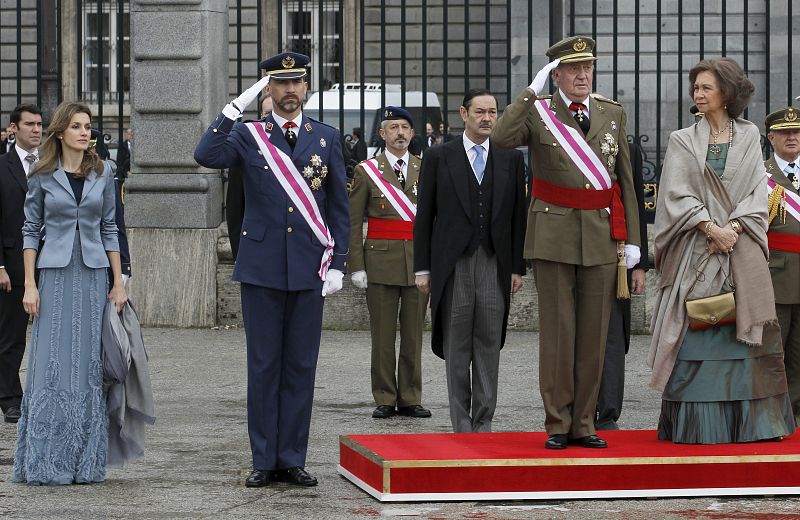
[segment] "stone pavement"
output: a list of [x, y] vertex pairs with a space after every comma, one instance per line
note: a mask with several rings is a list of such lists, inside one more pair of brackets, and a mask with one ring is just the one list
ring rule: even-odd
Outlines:
[[[307, 469], [321, 480], [316, 488], [300, 489], [281, 485], [249, 490], [242, 483], [251, 466], [246, 426], [244, 330], [230, 329], [145, 329], [145, 340], [150, 356], [158, 416], [157, 424], [148, 430], [146, 458], [123, 470], [110, 469], [105, 484], [41, 488], [8, 483], [17, 431], [10, 425], [0, 423], [0, 518], [150, 519], [209, 518], [341, 519], [415, 517], [429, 519], [462, 519], [599, 518], [622, 519], [654, 518], [697, 519], [800, 519], [800, 498], [699, 498], [695, 499], [474, 502], [407, 504], [381, 504], [336, 474], [339, 433], [450, 432], [443, 365], [426, 346], [423, 356], [423, 401], [434, 413], [431, 419], [395, 418], [381, 421], [370, 418], [372, 407], [369, 378], [369, 337], [367, 332], [324, 331], [320, 356]], [[496, 431], [543, 430], [543, 411], [537, 388], [537, 335], [530, 332], [511, 332], [502, 355], [498, 407], [494, 425]], [[628, 357], [627, 392], [621, 427], [631, 429], [654, 429], [660, 400], [647, 386], [649, 371], [644, 363], [649, 337], [635, 337]]]

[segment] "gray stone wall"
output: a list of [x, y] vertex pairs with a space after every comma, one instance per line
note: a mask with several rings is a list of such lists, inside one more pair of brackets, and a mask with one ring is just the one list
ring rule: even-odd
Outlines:
[[216, 290], [217, 246], [222, 218], [222, 180], [220, 172], [200, 167], [193, 159], [193, 151], [203, 132], [227, 101], [227, 74], [219, 72], [227, 66], [228, 0], [134, 0], [132, 7], [132, 124], [135, 131], [130, 178], [126, 183], [126, 219], [129, 229], [133, 274], [130, 292], [144, 323], [150, 325], [209, 326], [217, 322]]
[[[328, 329], [345, 330], [369, 330], [369, 318], [364, 290], [359, 289], [352, 285], [348, 273], [345, 277], [343, 290], [326, 299], [323, 321], [323, 326]], [[233, 261], [226, 227], [223, 226], [217, 246], [219, 262], [216, 272], [217, 310], [218, 324], [224, 326], [242, 326], [240, 289], [238, 283], [231, 280]], [[522, 290], [512, 296], [509, 317], [509, 330], [538, 330], [538, 300], [532, 273], [530, 271], [524, 279], [525, 284]], [[656, 286], [658, 281], [655, 271], [651, 271], [648, 275], [646, 295], [633, 296], [631, 321], [633, 334], [648, 334]], [[426, 328], [430, 328], [430, 309], [426, 317]]]

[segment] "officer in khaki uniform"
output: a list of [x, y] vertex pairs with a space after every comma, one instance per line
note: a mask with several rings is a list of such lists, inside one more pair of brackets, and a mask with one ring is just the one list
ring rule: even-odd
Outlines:
[[787, 107], [766, 116], [765, 126], [768, 130], [768, 136], [775, 153], [764, 163], [768, 173], [777, 185], [770, 195], [770, 222], [768, 231], [769, 249], [769, 264], [775, 296], [777, 314], [780, 325], [784, 351], [784, 361], [789, 387], [789, 392], [796, 423], [800, 417], [800, 222], [786, 210], [786, 196], [791, 193], [798, 195], [800, 191], [800, 108]]
[[[395, 189], [401, 191], [412, 206], [416, 204], [421, 159], [408, 152], [408, 146], [414, 134], [412, 116], [401, 107], [385, 107], [380, 132], [386, 144], [386, 150], [373, 159], [360, 163], [355, 169], [350, 197], [350, 212], [351, 234], [349, 262], [354, 285], [366, 290], [372, 340], [371, 371], [372, 392], [377, 406], [373, 413], [373, 418], [387, 418], [396, 414], [413, 417], [431, 417], [431, 412], [421, 406], [421, 344], [427, 298], [416, 288], [413, 267], [413, 214], [396, 208], [376, 182], [375, 176], [379, 175]], [[399, 306], [400, 340], [399, 358], [396, 367], [395, 340]], [[363, 217], [368, 219], [367, 238], [363, 239]], [[407, 216], [405, 221], [401, 216], [401, 211]]]
[[[528, 146], [533, 175], [532, 200], [529, 211], [524, 254], [526, 259], [532, 259], [539, 304], [540, 389], [546, 413], [547, 449], [563, 449], [571, 442], [590, 448], [605, 448], [607, 443], [596, 435], [593, 422], [601, 377], [611, 305], [616, 293], [618, 253], [623, 256], [629, 269], [639, 262], [640, 251], [638, 214], [626, 135], [626, 115], [619, 103], [591, 93], [595, 42], [591, 38], [576, 36], [561, 40], [546, 51], [553, 61], [539, 72], [531, 85], [520, 94], [499, 119], [492, 135], [493, 143], [503, 147]], [[585, 167], [579, 167], [555, 138], [555, 122], [548, 125], [534, 104], [539, 99], [546, 100], [542, 108], [548, 108], [562, 124], [575, 130], [574, 136], [582, 136], [608, 173], [613, 184], [611, 189], [595, 189], [584, 173]], [[551, 96], [537, 96], [544, 86], [551, 71], [558, 90]]]

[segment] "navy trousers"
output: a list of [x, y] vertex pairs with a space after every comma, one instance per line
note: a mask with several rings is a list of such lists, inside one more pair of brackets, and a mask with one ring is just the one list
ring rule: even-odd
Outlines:
[[315, 374], [320, 342], [324, 299], [319, 290], [295, 291], [283, 291], [242, 283], [241, 292], [247, 347], [248, 389], [248, 428], [254, 469], [268, 470], [305, 466], [313, 399]]

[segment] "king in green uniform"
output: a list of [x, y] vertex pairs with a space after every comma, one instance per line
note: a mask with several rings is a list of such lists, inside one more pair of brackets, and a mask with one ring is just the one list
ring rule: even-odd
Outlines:
[[798, 202], [800, 191], [800, 108], [787, 107], [766, 116], [765, 126], [768, 130], [768, 138], [774, 148], [774, 154], [765, 162], [765, 166], [775, 185], [770, 184], [770, 222], [768, 232], [769, 250], [769, 266], [774, 288], [777, 316], [780, 324], [784, 353], [784, 361], [792, 407], [796, 423], [800, 416], [800, 222], [797, 218], [798, 212], [787, 211], [792, 205], [791, 198]]
[[[366, 290], [372, 340], [371, 371], [372, 392], [377, 406], [373, 412], [373, 418], [387, 418], [397, 414], [413, 417], [431, 417], [430, 411], [421, 406], [421, 343], [427, 297], [416, 288], [413, 267], [413, 227], [421, 159], [409, 153], [408, 146], [414, 134], [412, 117], [404, 108], [391, 106], [384, 109], [380, 133], [386, 144], [385, 151], [373, 159], [360, 163], [355, 169], [350, 197], [351, 242], [348, 260], [354, 285]], [[399, 358], [395, 352], [395, 340], [399, 309], [400, 329]], [[366, 241], [362, 229], [365, 216], [368, 224]]]
[[[605, 448], [607, 443], [596, 435], [593, 420], [601, 377], [611, 305], [617, 289], [618, 259], [623, 257], [629, 269], [639, 262], [639, 224], [626, 133], [626, 115], [619, 103], [592, 93], [595, 42], [590, 37], [575, 36], [560, 41], [546, 51], [552, 61], [537, 74], [532, 84], [521, 93], [498, 121], [492, 136], [493, 142], [502, 147], [528, 146], [533, 178], [524, 254], [532, 260], [539, 301], [540, 349], [539, 383], [546, 414], [547, 448], [562, 449], [572, 442], [588, 448]], [[552, 96], [539, 96], [551, 72], [558, 89]]]

